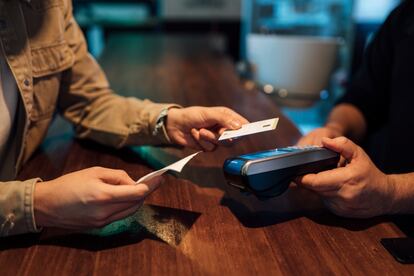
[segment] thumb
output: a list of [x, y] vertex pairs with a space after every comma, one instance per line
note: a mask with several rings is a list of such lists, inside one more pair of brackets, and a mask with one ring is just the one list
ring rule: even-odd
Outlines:
[[322, 145], [327, 148], [336, 152], [337, 152], [347, 160], [349, 161], [356, 157], [358, 146], [349, 139], [345, 137], [338, 137], [333, 139], [324, 137], [326, 138], [322, 138]]
[[96, 171], [97, 177], [105, 183], [107, 184], [116, 185], [134, 185], [135, 181], [123, 170], [112, 169], [102, 168], [94, 168]]
[[247, 123], [248, 121], [240, 115], [232, 110], [227, 108], [218, 107], [214, 107], [207, 110], [206, 109], [205, 117], [207, 122], [212, 126], [217, 124], [221, 127], [227, 128], [230, 129], [239, 129], [242, 125], [243, 124]]
[[156, 177], [149, 180], [144, 183], [140, 183], [135, 185], [105, 185], [104, 187], [106, 192], [111, 195], [111, 202], [124, 202], [134, 200], [142, 200], [146, 197], [161, 185], [163, 181], [162, 177]]
[[155, 177], [146, 181], [144, 182], [146, 183], [140, 183], [136, 185], [142, 185], [147, 187], [148, 189], [148, 194], [151, 193], [160, 186], [164, 182], [164, 178], [161, 176], [157, 176], [159, 177]]

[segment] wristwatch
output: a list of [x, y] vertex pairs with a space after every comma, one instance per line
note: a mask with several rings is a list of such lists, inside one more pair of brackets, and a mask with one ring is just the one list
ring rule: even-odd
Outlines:
[[164, 136], [169, 143], [171, 143], [171, 140], [169, 136], [168, 135], [166, 128], [166, 121], [168, 113], [168, 111], [170, 107], [165, 107], [167, 108], [163, 108], [157, 118], [156, 123], [154, 129], [152, 133], [153, 136], [158, 136], [161, 132], [165, 135]]

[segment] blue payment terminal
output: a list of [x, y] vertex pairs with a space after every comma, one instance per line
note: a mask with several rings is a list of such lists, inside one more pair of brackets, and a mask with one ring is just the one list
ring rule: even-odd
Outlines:
[[290, 183], [295, 177], [311, 173], [316, 173], [325, 170], [336, 168], [339, 161], [340, 155], [335, 152], [325, 148], [316, 146], [311, 146], [299, 147], [293, 146], [291, 147], [281, 148], [248, 154], [243, 155], [227, 159], [224, 163], [223, 168], [228, 184], [245, 192], [251, 193], [260, 198], [268, 198], [280, 195], [288, 189]]

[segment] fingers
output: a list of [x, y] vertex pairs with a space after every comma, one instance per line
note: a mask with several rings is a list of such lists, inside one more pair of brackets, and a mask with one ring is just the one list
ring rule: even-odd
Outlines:
[[238, 113], [233, 110], [229, 108], [223, 107], [223, 113], [227, 114], [232, 120], [238, 121], [240, 125], [248, 124], [249, 122], [249, 121]]
[[175, 137], [176, 143], [183, 146], [198, 150], [202, 150], [202, 148], [199, 144], [195, 139], [192, 133], [183, 133]]
[[154, 191], [164, 182], [164, 178], [162, 176], [158, 176], [149, 180], [144, 183], [137, 184], [136, 186], [141, 185], [147, 186], [148, 190], [149, 191], [147, 195], [148, 195]]
[[[206, 137], [204, 132], [203, 136], [201, 133], [201, 130], [197, 130], [193, 128], [192, 130], [191, 128], [191, 133], [194, 139], [204, 151], [213, 151], [215, 148], [215, 142], [210, 139], [211, 135], [209, 133], [208, 135], [210, 136]], [[208, 132], [209, 132], [212, 134], [209, 130]]]
[[224, 107], [215, 107], [211, 108], [207, 108], [205, 111], [206, 121], [209, 125], [214, 126], [218, 124], [219, 126], [224, 127], [230, 129], [238, 129], [244, 124], [248, 123], [248, 120], [243, 117], [234, 111], [228, 108]]
[[[136, 212], [141, 206], [144, 201], [146, 196], [153, 192], [157, 188], [158, 188], [162, 181], [162, 177], [157, 177], [150, 180], [146, 183], [142, 183], [132, 186], [110, 186], [117, 189], [112, 191], [112, 195], [114, 196], [112, 200], [114, 202], [119, 201], [123, 203], [112, 204], [112, 206], [108, 206], [112, 211], [109, 216], [106, 216], [98, 221], [98, 223], [101, 226], [108, 224], [114, 221], [119, 220], [128, 216]], [[136, 187], [137, 195], [133, 192], [127, 191], [132, 187]], [[123, 201], [129, 201], [124, 203]], [[122, 189], [127, 188], [129, 189]]]
[[233, 144], [237, 139], [229, 139], [221, 141], [218, 141], [219, 138], [221, 134], [226, 129], [222, 128], [217, 131], [217, 132], [203, 128], [199, 130], [193, 129], [191, 130], [194, 140], [196, 140], [203, 149], [205, 151], [213, 151], [216, 147], [218, 145], [225, 146], [229, 146]]
[[106, 196], [107, 202], [113, 202], [111, 203], [120, 202], [137, 201], [145, 198], [162, 184], [162, 177], [155, 177], [147, 182], [138, 184], [130, 185], [104, 185], [103, 191]]
[[333, 138], [337, 137], [341, 135], [339, 131], [330, 127], [321, 127], [323, 128], [319, 128], [315, 129], [306, 135], [301, 138], [298, 142], [297, 145], [301, 146], [310, 145], [315, 145], [322, 146], [322, 138], [324, 137]]
[[208, 141], [213, 144], [217, 144], [218, 140], [218, 139], [220, 136], [220, 130], [217, 132], [205, 129], [206, 128], [201, 128], [199, 132], [200, 136], [200, 139]]
[[224, 128], [219, 129], [218, 132], [209, 130], [203, 128], [198, 131], [198, 138], [202, 141], [206, 142], [205, 141], [209, 142], [209, 146], [203, 146], [205, 151], [210, 151], [214, 150], [217, 145], [225, 146], [229, 146], [233, 144], [237, 139], [229, 139], [220, 141], [218, 140], [221, 134], [224, 130]]
[[[187, 119], [181, 122], [179, 118], [175, 118], [176, 124], [179, 127], [170, 127], [168, 134], [175, 143], [196, 149], [201, 149], [205, 151], [213, 151], [218, 143], [218, 139], [220, 132], [226, 129], [239, 129], [244, 124], [249, 123], [246, 119], [231, 109], [224, 107], [191, 107], [186, 110], [188, 111], [180, 110], [186, 115]], [[178, 116], [171, 113], [171, 118]], [[170, 119], [170, 124], [175, 124], [171, 121]]]
[[136, 183], [135, 182], [126, 172], [122, 170], [110, 169], [98, 167], [90, 168], [96, 173], [97, 177], [105, 183], [115, 185], [133, 185]]
[[[223, 117], [227, 119], [227, 121], [231, 121], [236, 122], [240, 125], [241, 128], [241, 125], [249, 123], [249, 121], [245, 118], [233, 110], [229, 108], [225, 107], [215, 107], [214, 109], [220, 110], [219, 111], [221, 114], [222, 112]], [[239, 127], [235, 128], [233, 129], [238, 129]]]
[[199, 132], [198, 136], [201, 142], [202, 141], [206, 141], [210, 143], [209, 148], [205, 147], [204, 146], [204, 150], [209, 151], [211, 151], [215, 149], [216, 145], [227, 146], [233, 145], [237, 138], [228, 139], [220, 141], [218, 140], [221, 134], [226, 130], [225, 128], [221, 128], [216, 131], [209, 130], [204, 128], [203, 128], [198, 131]]
[[322, 141], [322, 145], [327, 148], [339, 153], [342, 156], [348, 161], [349, 161], [356, 157], [358, 146], [352, 142], [352, 141], [345, 137], [339, 137], [333, 139], [327, 138], [323, 138]]
[[308, 174], [304, 176], [297, 179], [296, 182], [299, 185], [307, 189], [312, 190], [319, 193], [323, 192], [338, 191], [346, 181], [348, 176], [347, 168], [336, 168], [338, 169], [329, 170], [315, 174]]

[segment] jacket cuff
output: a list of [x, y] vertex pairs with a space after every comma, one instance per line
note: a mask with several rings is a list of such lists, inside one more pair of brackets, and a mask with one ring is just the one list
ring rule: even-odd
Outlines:
[[25, 191], [25, 197], [24, 204], [25, 208], [24, 212], [27, 226], [29, 232], [33, 232], [37, 233], [41, 231], [43, 229], [38, 227], [37, 226], [35, 221], [34, 210], [34, 191], [36, 183], [43, 181], [39, 178], [35, 178], [30, 181], [26, 184]]
[[172, 142], [169, 136], [168, 135], [165, 123], [168, 115], [168, 110], [172, 108], [182, 108], [181, 106], [174, 104], [160, 104], [158, 108], [162, 108], [154, 112], [154, 113], [158, 112], [158, 114], [155, 120], [151, 120], [150, 125], [150, 132], [153, 137], [154, 140], [159, 142], [161, 144], [172, 144]]
[[168, 115], [168, 111], [172, 108], [182, 108], [179, 106], [174, 105], [176, 106], [167, 106], [162, 109], [157, 118], [156, 121], [155, 127], [153, 127], [152, 136], [157, 137], [157, 140], [165, 140], [164, 144], [172, 144], [171, 138], [168, 135], [168, 133], [166, 127], [166, 120]]
[[[167, 133], [166, 127], [164, 124], [165, 119], [168, 114], [168, 110], [172, 108], [182, 108], [182, 106], [175, 104], [163, 104], [155, 103], [145, 100], [145, 116], [139, 116], [137, 113], [137, 122], [133, 123], [126, 141], [122, 145], [159, 145], [172, 144], [171, 140]], [[146, 129], [144, 132], [142, 129], [142, 122], [146, 122]], [[145, 118], [144, 120], [141, 118]]]
[[32, 232], [38, 232], [42, 229], [37, 228], [34, 218], [33, 196], [35, 184], [41, 180], [39, 177], [24, 181], [13, 181], [1, 183], [0, 188], [0, 236], [7, 236]]

